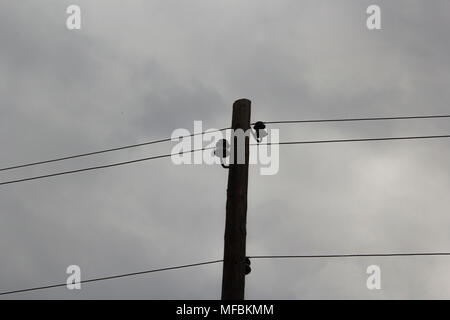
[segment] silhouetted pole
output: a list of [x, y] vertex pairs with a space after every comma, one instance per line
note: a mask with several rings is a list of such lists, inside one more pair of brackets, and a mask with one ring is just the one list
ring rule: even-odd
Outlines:
[[234, 138], [234, 133], [236, 129], [242, 129], [245, 133], [250, 127], [251, 101], [246, 99], [237, 100], [233, 105], [232, 126], [233, 132], [230, 143], [232, 148], [231, 153], [228, 180], [224, 245], [224, 254], [222, 288], [222, 300], [243, 300], [245, 287], [245, 272], [246, 238], [247, 201], [249, 158], [249, 136], [245, 136], [245, 163], [241, 164], [237, 164], [238, 155], [237, 154], [237, 144]]

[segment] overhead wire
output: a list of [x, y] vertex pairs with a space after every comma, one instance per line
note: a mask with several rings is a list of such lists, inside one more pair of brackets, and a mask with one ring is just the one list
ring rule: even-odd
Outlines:
[[[251, 255], [247, 257], [250, 259], [309, 259], [334, 258], [357, 258], [380, 257], [416, 257], [423, 256], [421, 257], [438, 256], [450, 256], [450, 252], [417, 252], [413, 253], [371, 253], [363, 254], [365, 253], [345, 254], [324, 254], [302, 255]], [[189, 268], [220, 263], [223, 262], [223, 259], [219, 259], [215, 260], [211, 260], [202, 262], [160, 268], [128, 273], [118, 274], [109, 276], [105, 276], [72, 282], [71, 285], [79, 284], [83, 284], [103, 281], [129, 277], [160, 272], [174, 270]], [[36, 291], [61, 287], [65, 287], [69, 284], [65, 283], [59, 283], [26, 288], [0, 292], [0, 296]]]
[[[51, 159], [27, 163], [0, 168], [0, 172], [5, 171], [34, 166], [63, 161], [73, 159], [95, 155], [133, 148], [150, 145], [157, 144], [165, 142], [173, 141], [173, 138], [166, 138], [164, 139], [154, 140], [146, 142], [128, 145], [123, 146], [84, 153], [77, 154], [66, 156], [59, 157]], [[231, 128], [223, 128], [219, 129], [186, 135], [178, 137], [174, 137], [179, 139], [184, 138], [192, 137], [204, 134], [210, 134], [225, 131]]]

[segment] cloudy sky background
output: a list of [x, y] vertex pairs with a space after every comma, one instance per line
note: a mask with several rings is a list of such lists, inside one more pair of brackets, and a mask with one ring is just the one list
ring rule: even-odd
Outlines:
[[[193, 120], [202, 120], [208, 129], [230, 125], [232, 101], [244, 97], [252, 100], [252, 120], [271, 120], [437, 114], [449, 114], [450, 74], [448, 32], [450, 25], [450, 1], [398, 0], [393, 1], [333, 0], [123, 1], [0, 0], [0, 167], [167, 137], [177, 128], [193, 129]], [[174, 166], [169, 158], [133, 165], [0, 187], [0, 292], [65, 282], [67, 265], [80, 264], [83, 279], [222, 258], [227, 174], [220, 166]], [[280, 147], [280, 172], [273, 176], [260, 176], [258, 166], [251, 167], [249, 186], [247, 255], [450, 251], [450, 182], [449, 178], [450, 140], [430, 140]], [[246, 284], [246, 299], [301, 299], [324, 298], [389, 299], [450, 298], [450, 257], [404, 257], [318, 260], [254, 260]], [[134, 298], [139, 299], [220, 299], [222, 264], [82, 285], [82, 290], [53, 289], [7, 296], [1, 298], [64, 299]], [[279, 126], [281, 141], [413, 135], [450, 134], [450, 119], [395, 122], [322, 124]], [[0, 181], [168, 153], [172, 144], [162, 144], [61, 163], [0, 173]], [[66, 9], [71, 3], [82, 6], [82, 31], [70, 31], [65, 28]], [[376, 3], [382, 7], [382, 31], [368, 31], [365, 24], [367, 6]], [[366, 287], [366, 268], [375, 263], [382, 269], [382, 290], [369, 291]]]

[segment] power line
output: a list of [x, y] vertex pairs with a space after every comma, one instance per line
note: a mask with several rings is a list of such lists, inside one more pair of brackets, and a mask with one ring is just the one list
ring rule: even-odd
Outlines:
[[266, 124], [281, 124], [304, 123], [314, 123], [337, 122], [347, 122], [370, 121], [394, 120], [401, 120], [424, 119], [450, 118], [450, 115], [423, 115], [421, 116], [407, 116], [385, 117], [375, 117], [353, 118], [347, 118], [327, 119], [323, 119], [289, 120], [273, 121], [263, 122]]
[[428, 136], [413, 136], [393, 137], [371, 138], [344, 139], [322, 140], [299, 141], [279, 142], [270, 142], [255, 144], [251, 144], [255, 146], [258, 145], [288, 145], [311, 144], [315, 144], [338, 143], [361, 142], [382, 141], [405, 140], [412, 140], [433, 139], [450, 138], [450, 135], [432, 135]]
[[[102, 281], [121, 278], [139, 275], [159, 272], [187, 268], [219, 263], [224, 260], [213, 260], [204, 262], [175, 266], [162, 268], [129, 273], [103, 277], [84, 280], [75, 283], [73, 284], [78, 284]], [[53, 288], [62, 287], [66, 286], [68, 283], [60, 283], [56, 284], [30, 288], [10, 291], [0, 292], [0, 295], [6, 295], [34, 291]]]
[[[28, 181], [43, 179], [52, 177], [65, 175], [113, 167], [125, 165], [169, 157], [175, 155], [215, 149], [215, 147], [209, 147], [205, 148], [190, 150], [177, 153], [173, 153], [155, 156], [120, 162], [110, 164], [79, 169], [32, 177], [2, 182], [0, 182], [0, 186]], [[251, 144], [251, 146], [266, 145], [290, 145], [313, 144], [339, 143], [362, 142], [382, 141], [405, 140], [414, 140], [433, 139], [450, 138], [450, 135], [433, 135], [431, 136], [414, 136], [394, 137], [372, 138], [346, 139], [322, 140], [299, 141], [277, 142], [271, 142], [255, 144]]]
[[[171, 141], [171, 138], [167, 138], [163, 139], [155, 140], [140, 143], [105, 149], [102, 150], [59, 157], [51, 159], [27, 163], [0, 168], [0, 172], [33, 166], [46, 164], [95, 155], [128, 149]], [[279, 121], [273, 121], [263, 122], [266, 124], [279, 124], [302, 123], [311, 123], [334, 122], [344, 122], [367, 121], [396, 120], [423, 119], [450, 118], [450, 115], [424, 115], [422, 116], [409, 116], [387, 117], [377, 117], [355, 118], [322, 119], [291, 120]], [[184, 138], [224, 131], [230, 129], [229, 127], [206, 132], [204, 132], [178, 137], [180, 138]]]
[[[156, 144], [172, 141], [173, 140], [170, 138], [156, 140], [135, 144], [112, 148], [96, 151], [78, 154], [67, 156], [60, 157], [52, 159], [28, 163], [1, 168], [0, 167], [0, 172], [5, 171], [22, 168], [39, 165], [57, 162], [78, 158], [94, 155], [102, 154], [111, 152], [116, 151], [139, 147], [144, 146]], [[230, 128], [223, 128], [221, 129], [213, 130], [211, 131], [192, 134], [184, 136], [176, 137], [179, 138], [184, 138], [193, 137], [198, 135], [207, 134], [224, 131]]]
[[[165, 138], [163, 139], [155, 140], [134, 144], [111, 148], [95, 151], [66, 156], [59, 157], [51, 159], [27, 163], [16, 165], [0, 168], [0, 172], [33, 166], [46, 164], [95, 155], [128, 149], [144, 146], [162, 143], [171, 141], [171, 138]], [[340, 122], [372, 121], [391, 120], [427, 119], [446, 118], [450, 118], [450, 115], [424, 115], [422, 116], [408, 116], [386, 117], [377, 117], [355, 118], [322, 119], [296, 120], [273, 121], [263, 122], [266, 124], [281, 124], [304, 123]], [[178, 138], [184, 138], [224, 131], [230, 129], [229, 127], [206, 132], [197, 133], [189, 135], [181, 136]]]
[[0, 186], [5, 185], [18, 183], [28, 181], [48, 178], [52, 177], [65, 175], [95, 170], [125, 165], [141, 162], [153, 160], [163, 158], [170, 157], [174, 155], [178, 155], [190, 153], [207, 150], [214, 149], [216, 147], [209, 147], [207, 148], [195, 149], [178, 153], [174, 153], [155, 156], [143, 158], [127, 161], [114, 163], [106, 165], [97, 166], [67, 171], [60, 172], [56, 173], [43, 175], [32, 177], [2, 182], [0, 182]]
[[369, 257], [402, 257], [425, 256], [450, 256], [450, 252], [425, 252], [423, 253], [381, 253], [359, 254], [335, 254], [313, 255], [264, 255], [250, 256], [247, 258], [254, 259], [291, 259], [314, 258], [346, 258]]
[[[249, 259], [296, 259], [303, 258], [307, 259], [322, 258], [353, 258], [376, 257], [403, 257], [426, 256], [450, 256], [450, 252], [424, 252], [420, 253], [380, 253], [358, 254], [332, 254], [310, 255], [262, 255], [248, 256]], [[213, 260], [202, 262], [182, 265], [142, 271], [95, 278], [86, 280], [82, 280], [73, 284], [79, 284], [103, 281], [134, 276], [159, 272], [173, 270], [188, 268], [207, 265], [220, 263], [224, 260]], [[0, 292], [0, 296], [41, 290], [61, 287], [65, 287], [68, 283], [57, 283], [59, 284], [48, 285], [10, 291]]]

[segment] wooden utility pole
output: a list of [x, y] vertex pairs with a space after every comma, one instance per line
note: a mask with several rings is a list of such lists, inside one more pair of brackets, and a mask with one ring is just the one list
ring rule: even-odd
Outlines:
[[231, 153], [228, 180], [224, 245], [224, 256], [222, 286], [222, 300], [243, 300], [245, 287], [245, 272], [246, 238], [247, 202], [248, 179], [249, 159], [249, 136], [245, 134], [245, 163], [241, 164], [237, 163], [239, 158], [237, 154], [237, 147], [240, 143], [235, 139], [235, 130], [241, 129], [246, 133], [250, 128], [251, 101], [246, 99], [237, 100], [233, 105], [232, 126], [233, 131], [230, 143], [232, 148]]

